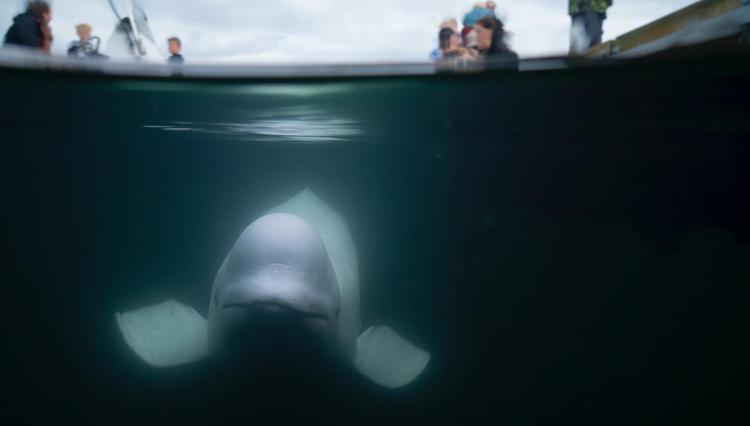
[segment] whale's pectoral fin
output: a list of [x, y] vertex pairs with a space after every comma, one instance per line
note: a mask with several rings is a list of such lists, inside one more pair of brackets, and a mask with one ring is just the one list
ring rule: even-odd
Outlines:
[[156, 367], [167, 367], [194, 362], [206, 357], [208, 353], [208, 344], [206, 320], [190, 307], [173, 300], [170, 300], [159, 304], [123, 313], [114, 313], [120, 330], [129, 347], [146, 363]]
[[418, 377], [426, 367], [430, 358], [430, 354], [423, 350], [418, 348], [394, 332], [389, 326], [376, 326], [368, 329], [358, 337], [356, 344], [356, 352], [354, 364], [358, 371], [380, 385], [390, 388], [398, 388], [406, 385]]

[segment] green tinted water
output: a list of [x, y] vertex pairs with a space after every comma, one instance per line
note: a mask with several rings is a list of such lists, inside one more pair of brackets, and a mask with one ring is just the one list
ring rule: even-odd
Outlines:
[[[5, 417], [124, 422], [172, 420], [315, 421], [319, 416], [348, 423], [367, 418], [375, 423], [478, 419], [523, 423], [705, 416], [720, 422], [740, 415], [747, 344], [750, 223], [747, 62], [745, 58], [522, 73], [500, 72], [459, 76], [263, 80], [160, 80], [1, 70], [5, 240], [6, 388], [12, 394], [3, 407]], [[386, 322], [434, 356], [424, 376], [405, 389], [389, 393], [346, 374], [321, 382], [284, 377], [275, 382], [232, 381], [205, 364], [163, 371], [145, 368], [120, 340], [112, 313], [175, 297], [205, 313], [212, 277], [240, 231], [263, 212], [308, 186], [347, 219], [359, 251], [364, 326]]]

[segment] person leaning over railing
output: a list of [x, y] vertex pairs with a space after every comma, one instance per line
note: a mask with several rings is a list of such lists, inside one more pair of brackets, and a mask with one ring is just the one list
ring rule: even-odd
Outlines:
[[48, 23], [52, 20], [52, 11], [47, 1], [31, 0], [27, 3], [26, 11], [18, 15], [14, 18], [14, 22], [5, 35], [4, 42], [5, 45], [12, 45], [36, 49], [46, 53], [50, 53], [52, 40], [52, 32]]
[[493, 16], [487, 16], [477, 21], [474, 27], [477, 37], [477, 47], [480, 53], [480, 57], [488, 61], [497, 62], [518, 62], [518, 56], [508, 45], [506, 40], [507, 34], [504, 28], [503, 22]]

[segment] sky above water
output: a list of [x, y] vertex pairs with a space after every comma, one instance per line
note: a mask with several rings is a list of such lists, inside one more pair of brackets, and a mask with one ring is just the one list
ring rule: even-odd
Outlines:
[[[270, 63], [366, 62], [423, 61], [436, 45], [438, 25], [444, 19], [454, 17], [459, 20], [473, 5], [472, 1], [446, 0], [377, 0], [371, 1], [329, 0], [139, 0], [148, 15], [158, 46], [166, 57], [166, 38], [175, 34], [183, 40], [185, 57], [192, 62]], [[567, 0], [496, 0], [499, 14], [512, 34], [511, 45], [523, 58], [567, 53], [570, 19], [567, 15]], [[116, 22], [107, 0], [53, 0], [53, 53], [63, 55], [69, 42], [76, 39], [74, 25], [85, 21], [94, 27], [94, 33], [106, 42]], [[692, 0], [615, 0], [605, 24], [604, 39], [609, 39], [696, 1]], [[2, 0], [0, 7], [0, 21], [4, 29], [11, 24], [13, 16], [21, 11], [24, 0]]]

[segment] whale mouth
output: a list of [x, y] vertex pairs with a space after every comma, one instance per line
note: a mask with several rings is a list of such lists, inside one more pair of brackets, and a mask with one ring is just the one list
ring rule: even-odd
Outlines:
[[240, 364], [254, 363], [283, 366], [293, 365], [299, 361], [299, 350], [303, 347], [306, 353], [325, 353], [330, 344], [334, 328], [334, 319], [316, 311], [306, 311], [289, 303], [272, 300], [256, 300], [254, 301], [234, 301], [221, 306], [219, 331], [222, 341], [231, 357], [235, 357]]
[[322, 313], [313, 312], [297, 309], [287, 304], [277, 302], [263, 301], [257, 301], [246, 303], [229, 303], [222, 306], [222, 310], [243, 310], [252, 313], [274, 315], [281, 315], [290, 316], [302, 319], [314, 319], [328, 322], [328, 316]]

